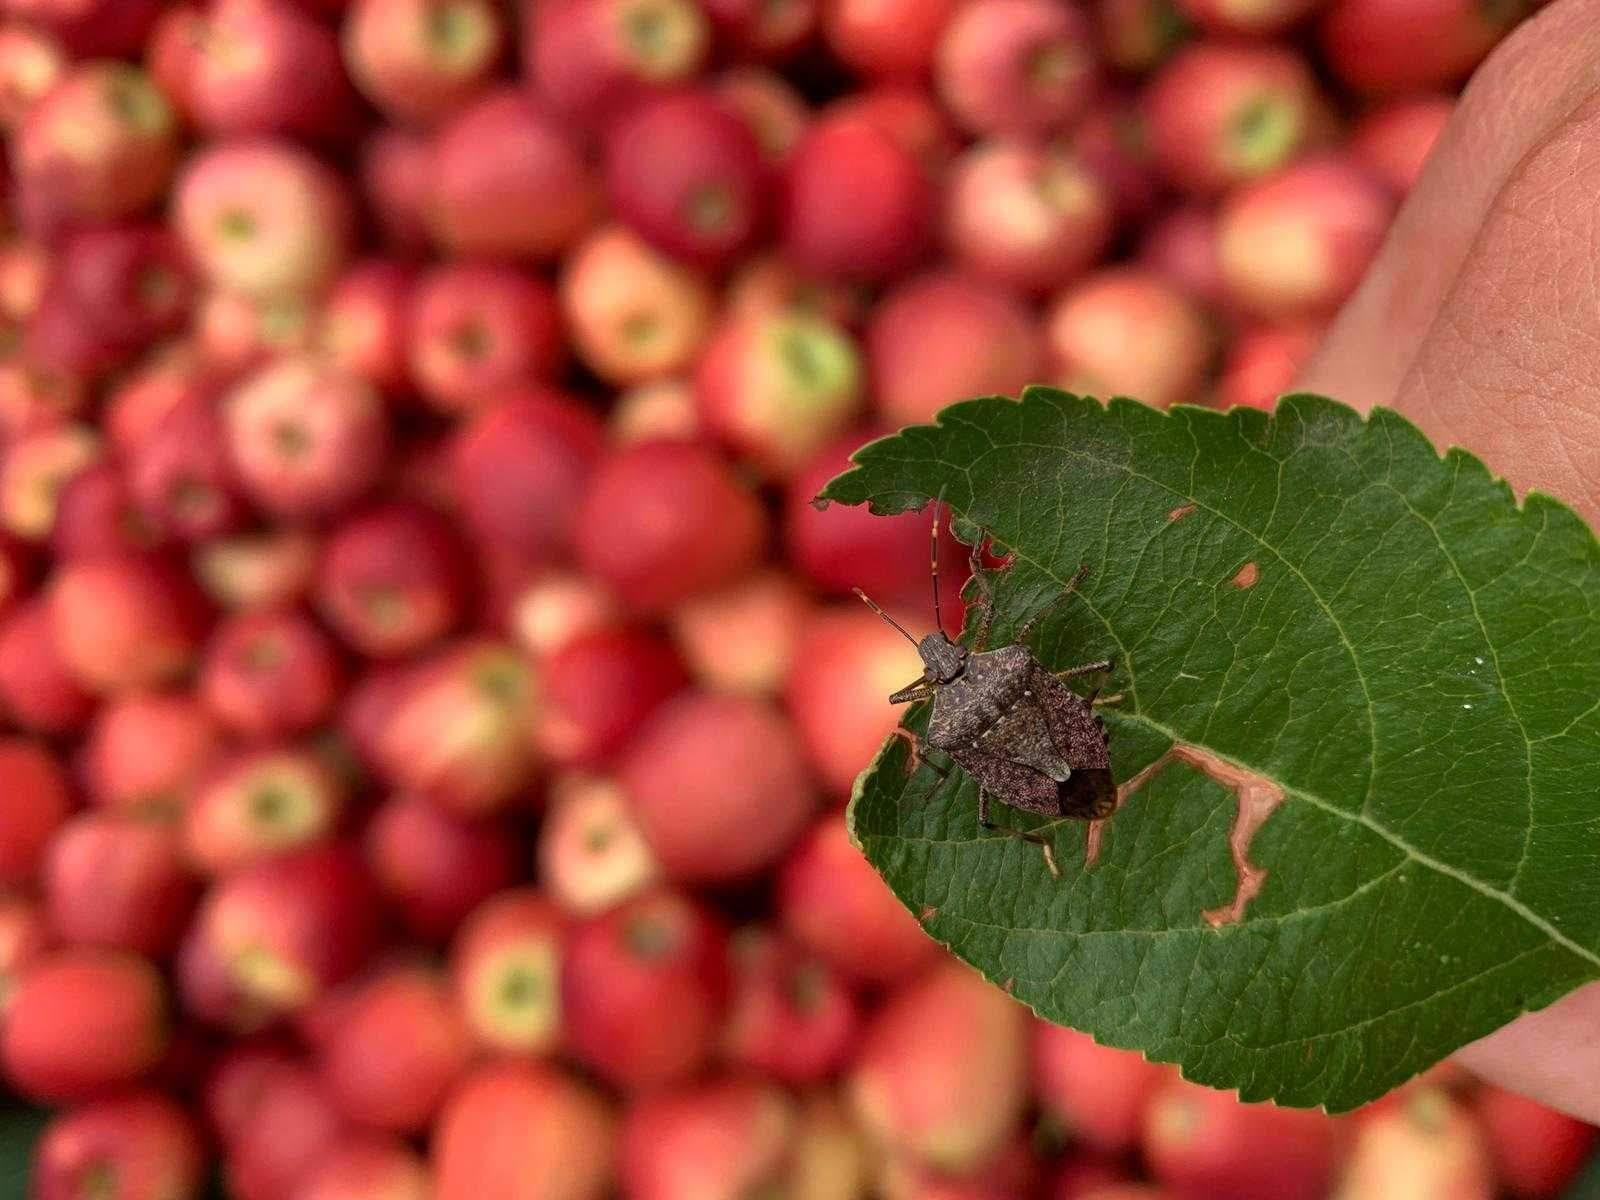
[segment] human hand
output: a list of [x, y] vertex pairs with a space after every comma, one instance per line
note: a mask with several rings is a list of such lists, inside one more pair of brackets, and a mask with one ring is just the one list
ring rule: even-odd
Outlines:
[[[1475, 76], [1360, 290], [1346, 307], [1297, 385], [1362, 408], [1390, 405], [1414, 421], [1438, 444], [1469, 448], [1521, 492], [1535, 488], [1571, 504], [1593, 527], [1600, 528], [1600, 0], [1559, 0], [1516, 31]], [[1600, 983], [1516, 1021], [1458, 1053], [1458, 1060], [1486, 1077], [1592, 1122], [1600, 1119]]]

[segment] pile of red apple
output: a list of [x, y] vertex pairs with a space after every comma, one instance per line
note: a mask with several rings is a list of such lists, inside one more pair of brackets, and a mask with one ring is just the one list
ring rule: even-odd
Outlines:
[[[919, 673], [915, 652], [847, 594], [861, 585], [915, 629], [930, 626], [926, 520], [810, 506], [852, 446], [960, 398], [1041, 381], [1154, 402], [1270, 403], [1364, 271], [1465, 77], [1521, 13], [1470, 0], [731, 0], [295, 0], [0, 0], [0, 109], [9, 169], [0, 257], [0, 1079], [12, 1102], [59, 1107], [34, 1153], [34, 1200], [190, 1200], [216, 1170], [237, 1200], [854, 1200], [1315, 1200], [1455, 1200], [1553, 1197], [1589, 1151], [1588, 1126], [1447, 1072], [1346, 1119], [1242, 1103], [1033, 1017], [938, 949], [848, 842], [841, 810], [853, 778], [897, 719], [885, 697]], [[945, 539], [946, 597], [965, 569], [963, 550]]]

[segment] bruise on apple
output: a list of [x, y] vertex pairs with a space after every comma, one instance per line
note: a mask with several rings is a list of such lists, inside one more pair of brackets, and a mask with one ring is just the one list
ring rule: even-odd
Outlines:
[[[1250, 861], [1248, 852], [1255, 835], [1286, 797], [1280, 784], [1226, 761], [1205, 749], [1178, 742], [1132, 778], [1118, 787], [1116, 812], [1129, 797], [1175, 760], [1195, 769], [1234, 793], [1238, 810], [1229, 836], [1229, 848], [1236, 875], [1235, 893], [1228, 904], [1201, 912], [1201, 916], [1213, 929], [1238, 922], [1266, 882], [1267, 870]], [[1105, 819], [1089, 824], [1085, 847], [1085, 869], [1093, 867], [1099, 857]]]

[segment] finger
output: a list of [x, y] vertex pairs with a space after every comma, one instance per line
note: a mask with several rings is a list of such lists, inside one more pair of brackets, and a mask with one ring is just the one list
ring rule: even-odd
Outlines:
[[1473, 451], [1521, 492], [1534, 487], [1568, 501], [1592, 524], [1600, 522], [1600, 324], [1600, 221], [1596, 220], [1595, 197], [1600, 194], [1600, 95], [1598, 91], [1526, 154], [1504, 187], [1464, 260], [1402, 381], [1395, 403], [1438, 444], [1459, 444]]
[[1298, 380], [1298, 388], [1336, 397], [1365, 411], [1375, 404], [1392, 404], [1502, 187], [1528, 152], [1600, 86], [1600, 0], [1561, 0], [1518, 28], [1472, 80], [1360, 289], [1344, 308], [1320, 348]]

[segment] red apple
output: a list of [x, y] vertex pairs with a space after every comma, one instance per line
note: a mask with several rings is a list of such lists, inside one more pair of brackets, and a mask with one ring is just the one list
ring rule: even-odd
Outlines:
[[222, 402], [230, 455], [242, 487], [257, 506], [280, 519], [323, 517], [339, 512], [359, 500], [377, 482], [387, 455], [388, 423], [381, 397], [368, 383], [328, 368], [309, 357], [287, 357], [246, 377]]
[[67, 60], [60, 45], [45, 31], [23, 24], [9, 21], [0, 28], [0, 125], [9, 130], [15, 130], [28, 110], [54, 87], [64, 72]]
[[1144, 1153], [1154, 1177], [1180, 1197], [1197, 1199], [1223, 1194], [1245, 1200], [1310, 1200], [1327, 1195], [1337, 1160], [1337, 1130], [1332, 1120], [1323, 1112], [1282, 1108], [1269, 1103], [1245, 1104], [1234, 1095], [1175, 1078], [1168, 1081], [1147, 1103], [1144, 1122]]
[[555, 901], [567, 912], [582, 916], [600, 914], [658, 882], [661, 871], [623, 790], [611, 780], [565, 775], [552, 785], [548, 811], [540, 830], [538, 850], [539, 877]]
[[48, 596], [37, 595], [15, 606], [0, 623], [0, 712], [25, 729], [41, 733], [63, 733], [80, 729], [94, 713], [95, 701], [82, 686], [62, 656], [56, 641]]
[[212, 290], [200, 298], [195, 316], [193, 334], [205, 370], [219, 380], [232, 380], [281, 356], [315, 349], [315, 309], [306, 295], [288, 294], [258, 297], [239, 292]]
[[449, 476], [467, 528], [487, 547], [533, 565], [543, 565], [568, 553], [582, 499], [602, 450], [603, 438], [597, 417], [574, 398], [550, 389], [529, 388], [503, 394], [487, 405], [455, 434], [449, 449]]
[[632, 1200], [698, 1200], [702, 1197], [739, 1197], [781, 1188], [795, 1126], [794, 1103], [777, 1086], [756, 1080], [729, 1077], [647, 1097], [630, 1106], [623, 1123], [620, 1151], [620, 1180]]
[[796, 580], [776, 569], [753, 575], [723, 591], [694, 599], [678, 606], [671, 615], [672, 632], [679, 651], [695, 680], [708, 691], [750, 695], [775, 695], [792, 668], [801, 626], [809, 610], [809, 601]]
[[701, 350], [712, 321], [716, 301], [708, 281], [696, 271], [670, 260], [623, 226], [605, 226], [588, 237], [565, 262], [560, 283], [562, 313], [581, 361], [603, 379], [618, 386], [658, 379], [689, 367]]
[[627, 744], [663, 702], [687, 683], [686, 672], [671, 645], [656, 635], [639, 628], [618, 626], [575, 637], [541, 663], [541, 711], [538, 721], [537, 743], [553, 762], [567, 766], [594, 766], [611, 758]]
[[1483, 1130], [1501, 1187], [1518, 1200], [1551, 1200], [1564, 1195], [1590, 1157], [1598, 1136], [1595, 1127], [1524, 1096], [1487, 1084], [1473, 1097], [1472, 1106]]
[[387, 126], [371, 134], [361, 145], [358, 175], [361, 194], [374, 225], [384, 244], [393, 252], [419, 256], [429, 245], [431, 220], [429, 213], [434, 187], [434, 141], [421, 133]]
[[1416, 183], [1430, 152], [1446, 125], [1455, 107], [1455, 98], [1445, 94], [1421, 94], [1380, 104], [1363, 115], [1350, 132], [1350, 151], [1355, 159], [1400, 195], [1406, 194]]
[[327, 137], [348, 131], [353, 113], [352, 96], [341, 64], [337, 39], [330, 28], [290, 0], [212, 0], [187, 78], [184, 99], [195, 122], [204, 132], [216, 136], [283, 135], [293, 137]]
[[1101, 54], [1109, 64], [1125, 72], [1146, 73], [1166, 59], [1189, 35], [1188, 24], [1179, 9], [1180, 0], [1097, 0], [1096, 11]]
[[50, 277], [26, 333], [30, 360], [41, 366], [88, 374], [119, 366], [160, 339], [177, 332], [186, 324], [192, 299], [192, 285], [187, 264], [173, 235], [155, 225], [129, 225], [81, 231], [69, 237], [53, 260]]
[[528, 33], [523, 42], [523, 73], [536, 92], [564, 119], [592, 129], [600, 127], [654, 90], [689, 80], [701, 71], [710, 47], [710, 24], [703, 8], [692, 0], [560, 0], [528, 5]]
[[332, 844], [306, 848], [249, 864], [217, 882], [202, 903], [193, 934], [237, 996], [251, 1010], [275, 1015], [298, 1011], [358, 970], [369, 956], [377, 936], [377, 912], [372, 886], [357, 856], [346, 846]]
[[161, 959], [175, 947], [193, 906], [196, 892], [175, 831], [169, 825], [113, 814], [84, 814], [67, 823], [51, 843], [42, 874], [47, 917], [55, 936], [64, 943], [125, 950]]
[[443, 811], [425, 799], [399, 795], [382, 803], [374, 812], [365, 830], [365, 852], [374, 880], [412, 935], [432, 943], [445, 939], [478, 904], [516, 879], [519, 858], [517, 839], [512, 830], [495, 819], [466, 819]]
[[828, 964], [779, 935], [754, 926], [737, 932], [732, 940], [733, 993], [723, 1051], [731, 1061], [793, 1086], [816, 1083], [834, 1075], [854, 1050], [860, 1022], [860, 1005], [848, 984]]
[[936, 50], [957, 6], [954, 0], [825, 0], [823, 11], [823, 30], [830, 52], [854, 71], [873, 78], [920, 82], [932, 73]]
[[1138, 1146], [1145, 1110], [1157, 1088], [1172, 1075], [1170, 1070], [1133, 1052], [1099, 1044], [1086, 1034], [1042, 1021], [1036, 1024], [1033, 1042], [1033, 1081], [1041, 1105], [1059, 1122], [1074, 1141], [1109, 1154], [1122, 1154]]
[[505, 16], [492, 0], [354, 0], [345, 18], [342, 32], [344, 60], [351, 77], [362, 93], [391, 119], [403, 123], [432, 123], [459, 110], [488, 84], [498, 64], [505, 39]]
[[1089, 23], [1079, 9], [1044, 0], [975, 0], [958, 8], [943, 32], [937, 49], [936, 68], [939, 94], [958, 122], [974, 135], [1045, 136], [1063, 128], [1085, 111], [1097, 85], [1093, 42]]
[[687, 1078], [708, 1060], [721, 1025], [727, 988], [726, 936], [717, 916], [680, 892], [656, 891], [574, 926], [563, 963], [561, 1000], [568, 1049], [574, 1058], [611, 1084], [629, 1091], [659, 1087]]
[[316, 597], [319, 611], [338, 634], [353, 648], [371, 659], [412, 655], [450, 631], [462, 619], [467, 603], [471, 567], [450, 523], [437, 513], [417, 505], [390, 503], [362, 511], [339, 526], [326, 541], [317, 572]]
[[1230, 345], [1218, 387], [1218, 402], [1222, 407], [1245, 406], [1271, 410], [1280, 395], [1286, 393], [1319, 344], [1325, 331], [1318, 324], [1293, 324], [1284, 326], [1261, 326], [1244, 330], [1237, 334]]
[[742, 120], [705, 92], [687, 91], [642, 102], [608, 129], [605, 148], [605, 174], [612, 205], [625, 222], [652, 244], [676, 258], [708, 267], [723, 266], [747, 250], [763, 231], [766, 215], [767, 172], [756, 136]]
[[349, 198], [339, 177], [304, 150], [278, 140], [246, 140], [212, 144], [191, 158], [177, 184], [173, 199], [172, 220], [202, 275], [212, 283], [253, 297], [315, 292], [337, 274], [346, 256], [351, 219]]
[[456, 114], [439, 132], [432, 148], [426, 214], [433, 237], [455, 255], [546, 261], [569, 249], [590, 225], [597, 209], [598, 187], [580, 148], [564, 125], [518, 91], [507, 87], [478, 100]]
[[669, 878], [682, 881], [719, 882], [750, 877], [779, 858], [807, 822], [815, 807], [815, 796], [798, 741], [788, 723], [768, 705], [754, 699], [689, 694], [664, 707], [631, 743], [617, 774], [650, 845]]
[[824, 111], [832, 119], [861, 121], [876, 128], [913, 156], [931, 180], [944, 181], [960, 147], [957, 133], [945, 111], [925, 88], [905, 83], [879, 83], [866, 90], [845, 95], [830, 103]]
[[1529, 5], [1520, 0], [1507, 4], [1485, 4], [1477, 0], [1334, 0], [1321, 20], [1319, 31], [1322, 50], [1337, 76], [1356, 90], [1371, 92], [1396, 92], [1449, 86], [1462, 80], [1527, 13]]
[[1018, 290], [1036, 292], [1058, 287], [1082, 273], [1102, 255], [1110, 240], [1114, 218], [1111, 195], [1104, 181], [1071, 152], [1007, 140], [978, 142], [957, 161], [946, 196], [945, 243], [957, 264], [995, 283]]
[[31, 430], [0, 450], [0, 523], [12, 535], [26, 541], [39, 542], [51, 537], [58, 524], [63, 493], [75, 478], [90, 470], [103, 457], [100, 437], [88, 426], [75, 423]]
[[1217, 253], [1215, 216], [1210, 210], [1197, 204], [1190, 204], [1170, 210], [1147, 227], [1141, 239], [1137, 260], [1138, 264], [1163, 276], [1196, 300], [1216, 309], [1225, 309], [1221, 271]]
[[621, 624], [617, 603], [607, 590], [594, 581], [574, 571], [557, 568], [515, 574], [494, 608], [495, 620], [506, 625], [523, 648], [541, 662], [579, 637]]
[[575, 533], [578, 560], [584, 569], [608, 584], [618, 596], [640, 612], [655, 613], [732, 582], [752, 566], [762, 552], [766, 538], [766, 516], [755, 496], [740, 483], [723, 460], [700, 444], [657, 441], [616, 450], [600, 463], [579, 511]]
[[714, 335], [701, 358], [694, 378], [698, 413], [705, 427], [768, 472], [782, 477], [800, 468], [818, 448], [851, 422], [861, 402], [862, 384], [859, 351], [847, 333], [823, 318], [799, 313], [745, 316], [726, 322]]
[[450, 811], [464, 816], [481, 816], [502, 809], [529, 783], [534, 765], [532, 741], [536, 704], [531, 666], [511, 648], [495, 642], [477, 640], [450, 646], [418, 664], [401, 686], [377, 735], [376, 751], [380, 772], [391, 785], [421, 794]]
[[[1341, 1200], [1488, 1200], [1502, 1193], [1495, 1178], [1494, 1165], [1483, 1132], [1470, 1110], [1440, 1088], [1424, 1086], [1397, 1097], [1397, 1101], [1361, 1118], [1341, 1169], [1338, 1195]], [[1256, 1145], [1251, 1152], [1262, 1156], [1262, 1148]]]
[[1162, 409], [1194, 397], [1214, 353], [1214, 339], [1203, 313], [1187, 296], [1158, 275], [1134, 266], [1099, 271], [1066, 291], [1052, 305], [1046, 317], [1046, 335], [1053, 376], [1066, 389], [1103, 398], [1130, 396]]
[[788, 81], [773, 71], [748, 65], [735, 65], [725, 70], [714, 79], [711, 86], [718, 100], [746, 123], [755, 137], [765, 160], [770, 164], [781, 163], [798, 141], [811, 119], [811, 113], [804, 100]]
[[294, 611], [259, 611], [225, 617], [217, 627], [203, 657], [198, 684], [201, 697], [211, 712], [232, 731], [253, 740], [268, 740], [306, 732], [321, 724], [331, 714], [341, 688], [342, 672], [336, 648], [329, 637], [307, 617]]
[[186, 674], [196, 664], [203, 604], [192, 583], [163, 560], [131, 555], [118, 555], [74, 561], [59, 568], [49, 586], [49, 609], [55, 645], [70, 672], [88, 689], [99, 694], [112, 694], [161, 686]]
[[364, 379], [386, 392], [402, 392], [409, 384], [406, 345], [406, 325], [413, 275], [410, 268], [394, 260], [375, 258], [356, 263], [337, 280], [322, 304], [315, 334], [315, 345], [335, 368]]
[[0, 432], [13, 439], [56, 426], [85, 413], [90, 397], [90, 381], [71, 374], [29, 363], [23, 354], [15, 352], [9, 356], [0, 357]]
[[467, 1069], [472, 1049], [468, 1031], [457, 1014], [444, 981], [429, 971], [410, 968], [393, 970], [361, 985], [342, 1005], [330, 1038], [321, 1047], [320, 1070], [334, 1104], [349, 1118], [360, 1124], [401, 1133], [417, 1133], [426, 1128], [456, 1081]]
[[30, 883], [36, 877], [57, 831], [67, 819], [71, 801], [66, 774], [57, 760], [43, 744], [30, 739], [0, 738], [0, 777], [7, 785], [0, 793], [0, 813], [5, 817], [0, 826], [0, 886], [17, 887]]
[[481, 1046], [496, 1054], [532, 1056], [545, 1054], [556, 1046], [561, 1035], [560, 976], [566, 922], [557, 908], [536, 889], [522, 888], [498, 893], [474, 910], [458, 931], [451, 950], [451, 972], [456, 1002], [469, 1031]]
[[1387, 231], [1395, 203], [1386, 189], [1363, 169], [1340, 157], [1307, 159], [1237, 190], [1223, 205], [1218, 216], [1218, 258], [1229, 298], [1245, 310], [1275, 322], [1331, 313], [1354, 291]]
[[1035, 1155], [1026, 1141], [1018, 1137], [974, 1165], [955, 1173], [933, 1167], [905, 1154], [892, 1155], [887, 1162], [880, 1185], [884, 1195], [895, 1200], [1010, 1200], [1014, 1197], [1037, 1195], [1040, 1183], [1040, 1169]]
[[145, 48], [144, 59], [149, 74], [181, 119], [188, 123], [193, 121], [192, 83], [208, 26], [207, 15], [197, 3], [177, 3], [163, 8], [151, 29]]
[[333, 832], [344, 801], [343, 786], [327, 765], [309, 750], [282, 749], [239, 751], [223, 761], [199, 787], [183, 815], [183, 842], [190, 861], [209, 875], [225, 874], [252, 862], [317, 842]]
[[908, 271], [925, 256], [932, 240], [936, 221], [937, 198], [933, 185], [910, 152], [872, 123], [846, 115], [822, 119], [808, 129], [786, 160], [778, 220], [782, 250], [801, 269], [824, 277], [863, 282], [879, 282]]
[[158, 1200], [198, 1196], [202, 1190], [204, 1162], [199, 1134], [187, 1113], [173, 1100], [155, 1091], [138, 1091], [92, 1103], [55, 1117], [44, 1129], [33, 1152], [33, 1171], [29, 1194], [37, 1200], [74, 1200], [96, 1194], [121, 1200]]
[[278, 1200], [293, 1195], [335, 1148], [350, 1141], [353, 1132], [332, 1104], [316, 1074], [306, 1066], [291, 1060], [265, 1064], [254, 1083], [253, 1094], [242, 1107], [236, 1134], [225, 1148], [224, 1177], [229, 1195], [241, 1200]]
[[1323, 6], [1322, 0], [1176, 0], [1183, 15], [1209, 33], [1249, 37], [1279, 35], [1301, 22], [1306, 16]]
[[12, 145], [11, 161], [23, 210], [44, 233], [74, 221], [109, 221], [133, 215], [149, 207], [166, 189], [178, 156], [178, 129], [172, 108], [144, 71], [127, 63], [100, 61], [79, 64], [69, 69], [49, 92], [23, 115]]
[[129, 495], [149, 521], [172, 536], [192, 544], [230, 532], [244, 522], [245, 506], [234, 483], [223, 420], [212, 403], [198, 397], [178, 403], [142, 440], [127, 462], [126, 476]]
[[1187, 191], [1212, 194], [1278, 169], [1296, 155], [1310, 134], [1317, 103], [1315, 84], [1306, 61], [1288, 47], [1201, 41], [1180, 51], [1160, 72], [1143, 94], [1142, 109], [1155, 159], [1170, 180]]
[[880, 300], [866, 334], [872, 393], [882, 416], [891, 426], [930, 422], [939, 409], [960, 399], [993, 394], [1014, 395], [1042, 377], [1043, 345], [1040, 331], [1029, 310], [1005, 290], [945, 270], [909, 280]]
[[876, 984], [895, 983], [910, 977], [937, 957], [939, 949], [850, 841], [843, 813], [824, 817], [798, 845], [783, 866], [777, 881], [777, 907], [785, 928], [798, 941], [853, 978]]
[[851, 1104], [869, 1136], [934, 1168], [956, 1174], [977, 1165], [999, 1149], [1021, 1114], [1026, 1099], [1027, 1013], [1020, 1005], [965, 966], [949, 962], [896, 992], [871, 1020], [848, 1083]]
[[61, 489], [49, 546], [58, 563], [130, 556], [139, 557], [165, 549], [169, 540], [150, 515], [143, 510], [132, 493], [126, 473], [110, 460], [103, 460], [74, 475]]
[[295, 1194], [294, 1200], [430, 1200], [432, 1190], [429, 1170], [417, 1153], [398, 1139], [369, 1136], [358, 1141], [352, 1140], [330, 1148], [307, 1169]]
[[[891, 627], [860, 605], [819, 609], [803, 626], [795, 665], [784, 693], [788, 709], [815, 769], [824, 784], [836, 795], [848, 796], [856, 776], [867, 766], [885, 739], [898, 726], [899, 712], [885, 701], [890, 694], [918, 677], [921, 668], [916, 649]], [[917, 617], [909, 617], [911, 629], [921, 624]]]
[[11, 894], [0, 898], [0, 1020], [4, 1016], [18, 981], [32, 963], [38, 960], [49, 948], [50, 938], [41, 905], [34, 900]]
[[787, 58], [803, 48], [813, 33], [816, 25], [818, 0], [700, 0], [720, 41], [734, 48], [741, 59], [769, 61]]
[[161, 976], [147, 960], [117, 950], [74, 948], [47, 952], [20, 975], [7, 1002], [4, 1025], [0, 1029], [0, 1067], [11, 1086], [20, 1094], [39, 1103], [60, 1103], [87, 1099], [135, 1082], [157, 1065], [168, 1041], [166, 1007]]
[[563, 359], [557, 303], [552, 289], [539, 278], [505, 265], [467, 262], [436, 266], [419, 278], [413, 292], [409, 322], [411, 376], [429, 403], [446, 412], [474, 411], [496, 392], [557, 374]]
[[600, 1200], [610, 1195], [615, 1171], [615, 1121], [605, 1101], [588, 1087], [553, 1069], [517, 1064], [499, 1064], [482, 1067], [469, 1076], [447, 1102], [433, 1133], [434, 1200]]
[[193, 573], [212, 600], [226, 608], [254, 610], [293, 607], [311, 591], [320, 546], [315, 536], [302, 528], [282, 527], [276, 529], [211, 540], [196, 549], [192, 561]]

